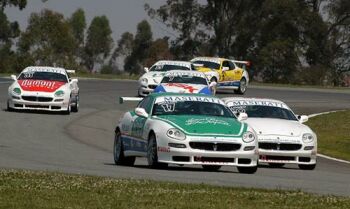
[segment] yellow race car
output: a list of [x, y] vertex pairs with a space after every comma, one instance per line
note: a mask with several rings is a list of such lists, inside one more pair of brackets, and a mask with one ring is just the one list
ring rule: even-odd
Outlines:
[[209, 57], [198, 57], [191, 60], [195, 67], [197, 71], [202, 72], [206, 74], [210, 82], [217, 82], [216, 88], [217, 90], [224, 89], [233, 89], [235, 93], [240, 94], [244, 94], [247, 88], [249, 81], [249, 77], [248, 73], [245, 68], [251, 64], [247, 61], [241, 61], [231, 60], [223, 58]]

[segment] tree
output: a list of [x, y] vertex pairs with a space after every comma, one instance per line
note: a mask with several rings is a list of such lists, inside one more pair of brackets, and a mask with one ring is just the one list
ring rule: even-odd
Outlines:
[[21, 10], [24, 9], [27, 3], [27, 0], [0, 0], [0, 7], [2, 11], [3, 11], [6, 6], [12, 6], [17, 7]]
[[144, 62], [144, 66], [151, 66], [156, 62], [159, 60], [172, 60], [173, 58], [173, 54], [171, 53], [169, 48], [168, 37], [163, 37], [165, 38], [161, 38], [154, 41], [150, 47], [147, 59]]
[[85, 63], [87, 67], [90, 71], [94, 70], [95, 63], [98, 63], [102, 65], [104, 61], [109, 55], [113, 45], [113, 40], [111, 36], [112, 32], [110, 27], [108, 18], [105, 16], [98, 16], [93, 19], [88, 29], [87, 35], [87, 39], [85, 47]]
[[112, 55], [110, 60], [110, 64], [114, 69], [118, 69], [118, 59], [123, 59], [123, 61], [126, 57], [131, 55], [133, 48], [134, 42], [134, 38], [133, 34], [129, 32], [124, 32], [121, 37], [118, 41], [117, 46]]
[[71, 17], [68, 21], [72, 29], [73, 34], [76, 39], [80, 47], [81, 46], [84, 44], [85, 33], [86, 25], [85, 14], [84, 10], [80, 8], [81, 9], [78, 9], [73, 13]]
[[54, 66], [55, 65], [65, 67], [75, 67], [74, 53], [77, 46], [77, 44], [74, 38], [69, 24], [64, 18], [62, 14], [57, 13], [50, 10], [43, 10], [39, 13], [32, 13], [30, 17], [28, 26], [25, 32], [21, 36], [19, 42], [19, 48], [20, 56], [25, 57], [32, 57], [32, 60], [36, 60], [33, 64]]

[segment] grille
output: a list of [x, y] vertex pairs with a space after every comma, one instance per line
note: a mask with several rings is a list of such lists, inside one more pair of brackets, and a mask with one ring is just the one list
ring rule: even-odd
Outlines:
[[302, 145], [301, 144], [283, 143], [275, 143], [259, 142], [259, 147], [260, 149], [271, 150], [281, 150], [292, 151], [301, 149]]
[[49, 109], [49, 106], [33, 105], [26, 105], [27, 108], [42, 108]]
[[259, 157], [259, 159], [264, 160], [273, 160], [288, 161], [294, 161], [295, 159], [295, 157], [289, 156], [277, 156], [265, 155], [267, 156], [263, 155]]
[[241, 145], [242, 144], [226, 143], [221, 143], [203, 142], [190, 142], [190, 147], [193, 149], [205, 150], [212, 151], [235, 151], [240, 149]]
[[44, 97], [28, 96], [22, 96], [22, 99], [27, 101], [31, 101], [44, 102], [50, 102], [54, 99], [49, 97]]
[[158, 85], [149, 85], [148, 87], [151, 89], [155, 89]]
[[235, 159], [233, 158], [228, 158], [212, 157], [194, 157], [194, 161], [200, 162], [213, 163], [233, 163]]

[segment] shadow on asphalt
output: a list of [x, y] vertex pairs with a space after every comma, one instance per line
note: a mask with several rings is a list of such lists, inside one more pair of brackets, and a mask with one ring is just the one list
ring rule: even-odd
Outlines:
[[[37, 110], [12, 110], [10, 111], [6, 109], [8, 108], [3, 108], [2, 111], [4, 112], [19, 113], [32, 114], [36, 114], [53, 115], [66, 115], [68, 114], [63, 111], [53, 111]], [[72, 111], [71, 114], [73, 113]]]

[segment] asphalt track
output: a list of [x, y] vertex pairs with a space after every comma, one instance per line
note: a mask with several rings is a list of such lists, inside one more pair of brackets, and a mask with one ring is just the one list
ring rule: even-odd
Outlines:
[[[123, 167], [114, 165], [112, 152], [113, 138], [113, 131], [122, 112], [133, 107], [129, 104], [121, 105], [117, 104], [117, 96], [136, 96], [137, 83], [133, 81], [87, 80], [79, 80], [81, 104], [80, 112], [66, 115], [38, 112], [9, 112], [5, 111], [9, 80], [0, 78], [0, 101], [2, 109], [0, 113], [0, 168], [13, 168], [52, 171], [81, 174], [127, 178], [145, 179], [191, 183], [202, 183], [226, 186], [301, 190], [314, 193], [350, 196], [350, 165], [318, 157], [318, 164], [315, 170], [311, 171], [300, 170], [295, 166], [289, 166], [279, 169], [274, 169], [262, 166], [258, 170], [256, 174], [241, 174], [233, 167], [223, 167], [219, 172], [205, 172], [199, 166], [189, 167], [172, 166], [165, 170], [155, 170], [147, 168], [145, 159], [138, 159], [134, 167]], [[336, 91], [304, 89], [295, 89], [264, 87], [250, 87], [245, 96], [250, 97], [259, 97], [281, 99], [291, 106], [297, 114], [309, 114], [333, 110], [350, 109], [350, 91]], [[229, 92], [219, 93], [219, 97], [235, 96]]]

